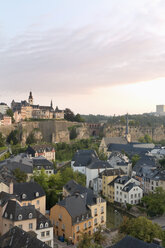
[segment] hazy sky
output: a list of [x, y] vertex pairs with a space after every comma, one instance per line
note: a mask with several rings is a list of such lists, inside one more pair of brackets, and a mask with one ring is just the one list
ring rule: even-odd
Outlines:
[[165, 104], [165, 0], [27, 0], [0, 0], [0, 101], [10, 103], [13, 98], [17, 101], [27, 99], [30, 89], [33, 93], [35, 104], [50, 104], [50, 100], [61, 108], [70, 107], [74, 112], [112, 115], [114, 114], [139, 113], [155, 111], [155, 104]]

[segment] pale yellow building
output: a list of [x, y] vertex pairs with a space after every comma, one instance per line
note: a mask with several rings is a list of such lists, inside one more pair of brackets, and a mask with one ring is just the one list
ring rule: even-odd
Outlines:
[[120, 175], [121, 176], [125, 175], [125, 173], [120, 169], [114, 169], [110, 170], [106, 170], [101, 173], [102, 175], [102, 191], [103, 197], [104, 195], [107, 199], [108, 197], [108, 192], [109, 186], [108, 188], [109, 183], [113, 181], [116, 177]]

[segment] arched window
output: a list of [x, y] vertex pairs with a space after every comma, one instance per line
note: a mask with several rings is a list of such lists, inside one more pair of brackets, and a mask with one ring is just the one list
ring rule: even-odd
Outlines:
[[26, 194], [22, 194], [22, 199], [25, 199], [26, 198]]
[[30, 220], [33, 216], [33, 214], [31, 213], [29, 213], [29, 218]]
[[45, 224], [45, 227], [49, 227], [49, 225], [47, 221]]
[[39, 197], [39, 192], [36, 192], [36, 197]]
[[22, 220], [22, 215], [20, 215], [22, 214], [18, 215], [18, 220]]
[[13, 219], [13, 215], [11, 213], [10, 215], [10, 219]]
[[40, 226], [40, 228], [43, 228], [43, 223], [41, 223]]

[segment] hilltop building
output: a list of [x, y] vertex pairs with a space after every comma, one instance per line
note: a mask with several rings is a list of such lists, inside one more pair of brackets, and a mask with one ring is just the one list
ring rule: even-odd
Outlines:
[[57, 106], [55, 110], [54, 111], [52, 102], [51, 100], [50, 106], [46, 106], [34, 105], [34, 99], [32, 95], [32, 92], [30, 92], [29, 96], [28, 101], [25, 100], [20, 102], [16, 102], [13, 100], [11, 104], [11, 109], [13, 110], [15, 122], [20, 122], [21, 120], [32, 119], [64, 119], [64, 110], [59, 110]]

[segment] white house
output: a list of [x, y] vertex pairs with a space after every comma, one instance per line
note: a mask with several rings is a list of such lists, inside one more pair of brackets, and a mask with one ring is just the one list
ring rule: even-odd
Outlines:
[[108, 162], [99, 160], [98, 159], [94, 161], [86, 167], [86, 187], [94, 187], [94, 183], [93, 180], [97, 178], [100, 175], [98, 174], [102, 172], [106, 169], [113, 169], [111, 165]]
[[131, 178], [127, 176], [122, 176], [124, 177], [121, 177], [116, 180], [114, 185], [115, 189], [115, 201], [117, 202], [126, 204], [127, 203], [134, 205], [134, 204], [138, 204], [143, 196], [143, 191], [140, 187], [140, 182], [134, 178]]
[[86, 167], [94, 160], [98, 158], [98, 157], [95, 151], [93, 150], [78, 150], [75, 154], [71, 162], [71, 167], [73, 170], [74, 171], [78, 171], [83, 174], [86, 174]]
[[125, 172], [123, 173], [125, 173], [129, 176], [131, 176], [132, 170], [132, 164], [129, 159], [126, 155], [121, 153], [122, 152], [112, 152], [108, 160], [107, 160], [111, 166], [115, 169], [123, 169], [121, 170]]

